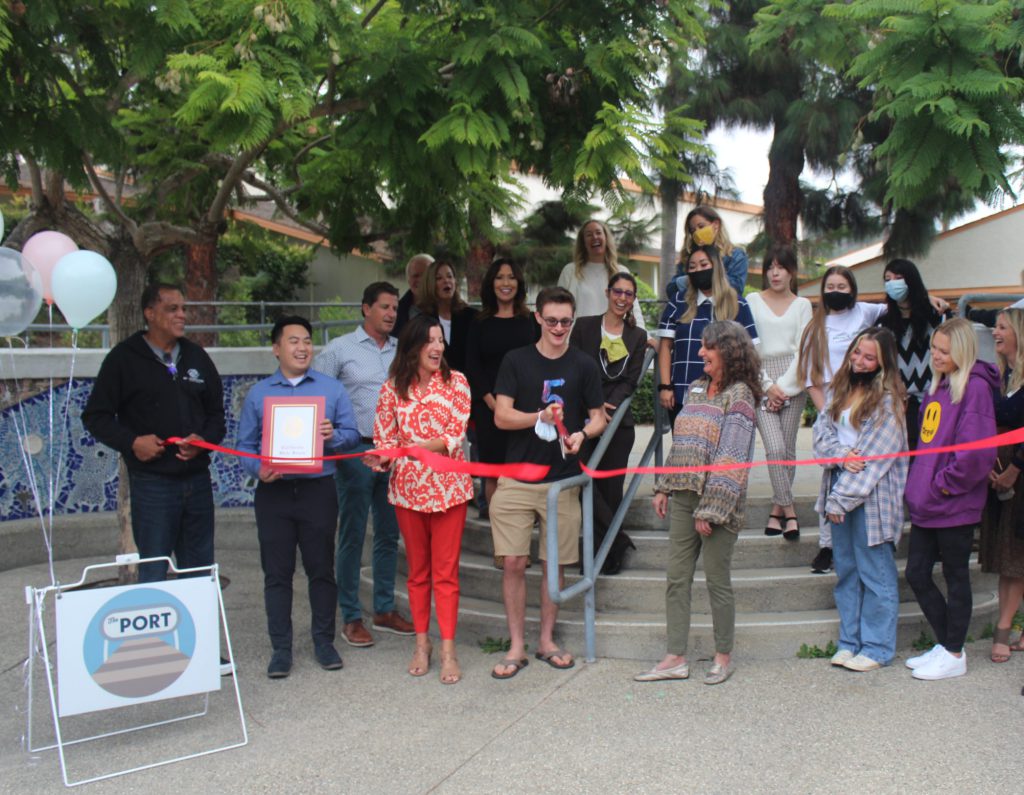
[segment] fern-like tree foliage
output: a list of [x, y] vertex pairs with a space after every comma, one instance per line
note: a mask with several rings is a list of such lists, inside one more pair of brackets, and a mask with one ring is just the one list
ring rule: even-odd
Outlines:
[[[526, 0], [463, 0], [340, 2], [336, 0], [112, 0], [87, 4], [71, 0], [40, 0], [27, 5], [0, 3], [0, 96], [6, 121], [0, 135], [9, 181], [26, 161], [44, 174], [48, 169], [101, 192], [106, 222], [124, 229], [142, 261], [169, 247], [185, 246], [190, 298], [213, 298], [216, 279], [214, 257], [227, 206], [272, 201], [284, 215], [318, 232], [343, 251], [387, 237], [414, 249], [441, 243], [458, 252], [518, 208], [508, 177], [515, 166], [543, 175], [550, 183], [579, 193], [612, 187], [624, 175], [643, 182], [650, 160], [687, 144], [677, 132], [687, 124], [655, 125], [651, 120], [653, 88], [665, 59], [699, 34], [690, 0], [596, 0], [584, 4]], [[113, 171], [127, 188], [123, 193], [100, 190], [99, 167]]]

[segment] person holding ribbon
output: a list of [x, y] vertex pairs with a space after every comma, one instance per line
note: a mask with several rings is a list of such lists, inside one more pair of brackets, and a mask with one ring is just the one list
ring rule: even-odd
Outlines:
[[[796, 375], [800, 339], [813, 314], [809, 300], [796, 295], [797, 258], [791, 247], [778, 246], [768, 252], [764, 259], [762, 289], [747, 298], [761, 341], [763, 399], [756, 416], [767, 459], [792, 461], [796, 456], [796, 438], [806, 401], [806, 394]], [[764, 530], [766, 536], [782, 536], [788, 541], [798, 541], [801, 527], [797, 518], [792, 491], [795, 467], [769, 465], [768, 470], [773, 496], [769, 518]]]
[[727, 282], [719, 250], [714, 245], [697, 246], [688, 256], [688, 270], [689, 278], [685, 292], [677, 294], [675, 299], [670, 300], [663, 311], [656, 334], [660, 339], [658, 353], [659, 382], [657, 386], [660, 404], [673, 416], [684, 403], [689, 385], [704, 373], [704, 363], [699, 353], [704, 328], [713, 320], [735, 320], [746, 328], [755, 345], [759, 343], [756, 326], [747, 303]]
[[468, 501], [473, 498], [473, 483], [469, 474], [439, 471], [412, 457], [387, 453], [397, 448], [420, 447], [456, 461], [464, 461], [463, 445], [471, 404], [470, 388], [464, 375], [450, 368], [444, 356], [445, 342], [441, 325], [437, 318], [422, 314], [411, 318], [400, 336], [388, 379], [381, 388], [373, 432], [374, 450], [363, 457], [364, 464], [378, 471], [391, 471], [388, 496], [395, 509], [408, 563], [408, 596], [416, 636], [414, 653], [407, 672], [416, 677], [429, 672], [432, 649], [429, 633], [432, 594], [441, 638], [441, 683], [459, 683], [462, 673], [456, 653], [455, 637], [458, 617], [460, 548]]
[[[1024, 445], [1008, 445], [999, 449], [997, 460], [988, 476], [991, 490], [981, 525], [979, 560], [982, 571], [999, 575], [998, 593], [999, 611], [993, 638], [991, 657], [993, 662], [1001, 663], [1009, 660], [1011, 652], [1024, 652], [1024, 638], [1018, 637], [1011, 645], [1009, 637], [1014, 617], [1024, 597], [1024, 523], [1021, 512], [1024, 501]], [[1000, 433], [1024, 427], [1024, 309], [1010, 308], [998, 312], [993, 333], [997, 361], [1002, 374], [1001, 387], [995, 398], [995, 419]]]
[[[249, 456], [241, 458], [242, 469], [258, 481], [253, 501], [264, 581], [264, 600], [272, 652], [266, 675], [272, 679], [286, 678], [292, 669], [292, 619], [293, 584], [298, 546], [308, 582], [312, 636], [315, 659], [324, 670], [338, 670], [344, 665], [334, 645], [337, 605], [334, 538], [338, 522], [338, 500], [334, 482], [335, 462], [330, 459], [304, 473], [282, 473], [272, 462]], [[312, 368], [313, 356], [312, 327], [307, 319], [298, 315], [278, 318], [271, 331], [272, 350], [279, 363], [277, 371], [253, 385], [245, 397], [239, 422], [237, 448], [244, 453], [257, 454], [264, 450], [264, 417], [275, 399], [324, 398], [324, 416], [307, 429], [323, 437], [325, 454], [341, 453], [358, 446], [360, 436], [349, 396], [341, 382]], [[300, 421], [296, 430], [301, 433], [307, 430]]]
[[[595, 359], [601, 369], [605, 419], [610, 422], [618, 406], [633, 393], [641, 375], [647, 340], [647, 333], [636, 325], [632, 310], [637, 293], [637, 281], [630, 273], [618, 273], [610, 278], [607, 289], [607, 308], [604, 314], [578, 318], [573, 328], [570, 344]], [[616, 511], [622, 501], [625, 475], [594, 480], [593, 498], [595, 550], [602, 543]], [[625, 468], [635, 440], [635, 424], [631, 410], [627, 410], [601, 459], [598, 469], [608, 470]], [[619, 531], [600, 572], [609, 576], [619, 573], [627, 550], [635, 547], [625, 531]], [[588, 441], [581, 452], [582, 459], [586, 461], [596, 448], [597, 441]]]
[[830, 664], [865, 673], [890, 663], [895, 655], [899, 599], [895, 552], [903, 525], [903, 495], [907, 477], [907, 458], [892, 457], [866, 462], [859, 457], [897, 454], [907, 450], [902, 408], [902, 382], [899, 375], [894, 336], [886, 329], [872, 327], [855, 336], [834, 375], [830, 402], [819, 414], [813, 430], [813, 447], [816, 458], [844, 459], [840, 464], [826, 464], [815, 509], [831, 524], [836, 578], [834, 595], [839, 617], [839, 647]]
[[710, 206], [700, 205], [691, 210], [687, 215], [684, 222], [683, 262], [678, 265], [675, 277], [669, 281], [666, 287], [667, 296], [670, 301], [686, 293], [688, 277], [684, 264], [686, 260], [686, 254], [699, 246], [713, 245], [720, 251], [727, 280], [739, 296], [743, 296], [747, 281], [749, 265], [748, 257], [744, 249], [733, 246], [719, 213]]
[[667, 653], [651, 670], [634, 676], [635, 681], [646, 682], [689, 678], [690, 667], [686, 656], [691, 618], [691, 590], [697, 558], [703, 550], [705, 576], [711, 604], [715, 649], [714, 661], [703, 679], [708, 686], [725, 682], [734, 672], [732, 657], [735, 628], [735, 602], [731, 585], [731, 558], [738, 534], [743, 525], [749, 469], [729, 466], [748, 463], [753, 459], [755, 408], [761, 396], [761, 365], [747, 330], [735, 321], [719, 320], [708, 323], [703, 330], [699, 355], [704, 364], [704, 374], [694, 381], [674, 422], [672, 446], [666, 461], [667, 467], [727, 467], [720, 471], [672, 472], [656, 476], [653, 506], [657, 517], [665, 518], [671, 498], [666, 598]]
[[897, 342], [899, 366], [907, 397], [905, 410], [909, 450], [915, 450], [918, 444], [920, 407], [931, 382], [930, 357], [930, 342], [932, 334], [945, 319], [932, 305], [918, 269], [914, 263], [905, 259], [894, 259], [887, 264], [883, 276], [886, 295], [886, 310], [878, 323], [892, 331]]
[[[974, 534], [986, 502], [988, 478], [997, 457], [993, 447], [920, 456], [911, 468], [905, 496], [912, 523], [905, 575], [936, 637], [936, 645], [924, 654], [906, 660], [916, 679], [933, 680], [949, 678], [966, 674], [966, 654], [963, 647], [972, 614], [972, 596], [969, 567]], [[931, 384], [921, 408], [919, 451], [964, 444], [993, 436], [996, 430], [992, 392], [999, 387], [999, 373], [993, 364], [977, 361], [976, 335], [970, 322], [961, 318], [942, 323], [931, 337]], [[933, 567], [940, 560], [947, 590], [944, 596], [933, 580]]]

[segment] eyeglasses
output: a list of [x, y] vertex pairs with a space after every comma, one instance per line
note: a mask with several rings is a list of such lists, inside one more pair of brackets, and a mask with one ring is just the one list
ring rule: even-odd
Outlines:
[[632, 299], [636, 297], [636, 292], [632, 290], [618, 288], [610, 288], [610, 292], [616, 297], [623, 298]]
[[541, 319], [547, 327], [553, 329], [559, 326], [563, 328], [568, 328], [573, 325], [574, 319], [572, 318], [552, 318], [546, 317]]

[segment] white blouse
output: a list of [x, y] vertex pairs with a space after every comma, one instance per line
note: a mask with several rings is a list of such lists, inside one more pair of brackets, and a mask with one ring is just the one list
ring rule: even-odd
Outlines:
[[[796, 376], [799, 345], [805, 328], [812, 318], [812, 307], [808, 298], [796, 297], [782, 315], [778, 315], [768, 306], [759, 293], [752, 293], [745, 297], [754, 319], [760, 341], [759, 354], [763, 357], [793, 356], [793, 360], [785, 371], [775, 382], [790, 398], [803, 391], [803, 386], [799, 384]], [[772, 379], [764, 379], [767, 384]]]

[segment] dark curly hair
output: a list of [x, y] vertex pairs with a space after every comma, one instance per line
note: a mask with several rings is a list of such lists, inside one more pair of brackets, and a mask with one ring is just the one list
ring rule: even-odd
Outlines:
[[731, 320], [718, 320], [707, 324], [702, 335], [703, 347], [715, 350], [720, 354], [723, 370], [721, 388], [725, 389], [732, 384], [738, 382], [746, 384], [752, 392], [755, 403], [761, 400], [763, 392], [761, 381], [761, 361], [748, 332], [741, 324]]
[[[430, 329], [441, 328], [440, 320], [433, 316], [421, 314], [409, 319], [399, 336], [394, 358], [388, 374], [395, 386], [395, 391], [402, 400], [409, 400], [409, 388], [419, 381], [419, 358], [422, 348], [430, 341]], [[451, 371], [446, 359], [442, 357], [440, 371], [445, 382], [450, 381]]]

